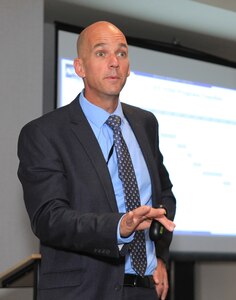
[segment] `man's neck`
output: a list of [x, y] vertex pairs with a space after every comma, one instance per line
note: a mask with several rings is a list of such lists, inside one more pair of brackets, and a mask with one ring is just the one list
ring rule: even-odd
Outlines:
[[115, 95], [114, 96], [108, 95], [110, 96], [105, 96], [103, 95], [102, 97], [90, 95], [91, 94], [86, 93], [86, 90], [84, 94], [84, 95], [87, 100], [93, 104], [99, 107], [100, 107], [105, 110], [109, 113], [113, 113], [116, 109], [118, 104], [119, 98], [119, 96]]

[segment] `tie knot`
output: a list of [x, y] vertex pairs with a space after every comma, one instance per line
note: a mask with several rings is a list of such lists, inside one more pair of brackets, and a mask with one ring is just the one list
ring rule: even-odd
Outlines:
[[116, 129], [120, 129], [119, 128], [121, 124], [121, 118], [119, 116], [115, 115], [111, 115], [111, 117], [110, 115], [106, 122], [106, 124], [114, 130]]

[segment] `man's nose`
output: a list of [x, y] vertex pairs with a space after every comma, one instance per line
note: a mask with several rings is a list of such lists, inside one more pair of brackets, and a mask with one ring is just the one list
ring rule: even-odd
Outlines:
[[112, 54], [110, 57], [109, 66], [113, 68], [118, 68], [119, 66], [119, 62], [118, 58], [116, 54]]

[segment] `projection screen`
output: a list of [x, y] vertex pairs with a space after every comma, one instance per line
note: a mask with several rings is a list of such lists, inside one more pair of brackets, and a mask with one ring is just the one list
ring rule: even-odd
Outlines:
[[[120, 96], [121, 101], [134, 105], [153, 112], [158, 120], [160, 129], [160, 147], [164, 157], [164, 162], [169, 172], [177, 202], [176, 225], [171, 251], [175, 253], [220, 254], [236, 254], [236, 225], [235, 221], [236, 201], [236, 178], [235, 174], [236, 166], [236, 72], [235, 65], [228, 66], [149, 49], [143, 42], [142, 47], [130, 43], [129, 54], [131, 65], [131, 74]], [[65, 30], [57, 30], [57, 107], [63, 106], [72, 101], [83, 88], [83, 81], [74, 73], [73, 60], [76, 56], [76, 41], [79, 34]]]

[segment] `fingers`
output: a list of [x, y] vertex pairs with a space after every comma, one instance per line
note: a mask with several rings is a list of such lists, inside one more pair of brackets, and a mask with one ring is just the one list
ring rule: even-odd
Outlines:
[[146, 217], [151, 219], [155, 219], [161, 223], [167, 230], [172, 232], [176, 226], [173, 221], [169, 220], [166, 216], [166, 212], [165, 209], [160, 208], [154, 209], [156, 208], [151, 208], [150, 212]]
[[139, 224], [147, 219], [147, 215], [151, 209], [151, 207], [147, 206], [141, 206], [129, 212], [124, 216], [127, 227], [134, 228], [136, 228]]
[[161, 259], [158, 259], [158, 264], [153, 274], [153, 277], [155, 284], [156, 291], [160, 300], [164, 300], [166, 299], [169, 287], [168, 281], [168, 277], [165, 265]]
[[151, 206], [151, 209], [147, 216], [152, 219], [157, 218], [164, 217], [166, 214], [166, 210], [162, 208], [152, 208]]
[[147, 229], [151, 226], [151, 221], [154, 219], [158, 220], [168, 231], [173, 231], [175, 227], [175, 224], [165, 216], [166, 211], [162, 208], [153, 208], [149, 206], [141, 206], [129, 212], [124, 215], [121, 221], [120, 228], [120, 230], [121, 236], [126, 237], [130, 235], [133, 231], [138, 230], [142, 230]]
[[[151, 207], [147, 206], [142, 206], [138, 208], [125, 214], [122, 219], [120, 225], [120, 232], [121, 236], [126, 237], [130, 235], [133, 231], [138, 230], [149, 228], [147, 227], [151, 225], [147, 225], [150, 221], [146, 222], [146, 216], [151, 209]], [[140, 224], [144, 222], [145, 222], [146, 225], [142, 228], [141, 229]]]
[[156, 218], [154, 219], [158, 220], [168, 231], [172, 232], [174, 230], [175, 226], [176, 226], [174, 222], [168, 219], [166, 218], [168, 217], [162, 216], [164, 217]]
[[164, 282], [160, 282], [162, 283], [159, 283], [155, 285], [156, 291], [160, 300], [164, 300], [166, 299], [169, 287], [167, 283], [167, 286]]

